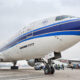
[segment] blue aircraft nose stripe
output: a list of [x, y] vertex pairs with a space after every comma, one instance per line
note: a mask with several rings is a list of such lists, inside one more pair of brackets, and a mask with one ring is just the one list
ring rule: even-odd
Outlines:
[[31, 37], [22, 41], [21, 41], [18, 43], [17, 44], [21, 43], [25, 41], [37, 38], [45, 37], [52, 36], [56, 36], [67, 35], [71, 35], [69, 36], [73, 35], [76, 36], [80, 36], [80, 31], [61, 31], [59, 32], [53, 32], [40, 35]]

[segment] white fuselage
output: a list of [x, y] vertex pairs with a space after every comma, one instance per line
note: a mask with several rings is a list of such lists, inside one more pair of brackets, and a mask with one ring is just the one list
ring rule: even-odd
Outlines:
[[[44, 36], [42, 37], [40, 36], [36, 38], [34, 38], [27, 40], [21, 42], [15, 45], [14, 46], [7, 49], [1, 52], [0, 57], [2, 59], [5, 61], [11, 61], [22, 60], [26, 60], [34, 58], [39, 58], [43, 57], [43, 56], [48, 54], [48, 53], [56, 51], [54, 52], [60, 52], [72, 46], [78, 42], [80, 41], [80, 36], [78, 35], [69, 35], [65, 34], [67, 35], [58, 35]], [[30, 30], [29, 31], [25, 30], [24, 30], [22, 34], [22, 32], [18, 34], [13, 38], [17, 38], [16, 37], [28, 32], [42, 27], [49, 25], [53, 23], [59, 23], [58, 21], [56, 22], [55, 22], [53, 18], [49, 18], [51, 19], [47, 19], [46, 21], [44, 20], [33, 23], [28, 26], [30, 26]], [[34, 32], [31, 33], [34, 34]], [[66, 19], [69, 20], [71, 19]], [[43, 22], [44, 21], [46, 22]], [[11, 40], [10, 41], [11, 43]]]

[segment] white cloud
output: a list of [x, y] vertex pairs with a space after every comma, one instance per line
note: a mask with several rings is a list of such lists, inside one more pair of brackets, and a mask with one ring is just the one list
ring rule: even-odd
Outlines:
[[21, 6], [23, 1], [24, 0], [1, 0], [0, 2], [2, 5], [0, 6], [5, 7], [9, 7], [13, 8], [14, 7]]

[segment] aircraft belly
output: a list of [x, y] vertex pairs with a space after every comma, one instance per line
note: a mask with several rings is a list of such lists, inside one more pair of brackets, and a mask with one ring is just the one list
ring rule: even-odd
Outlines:
[[19, 48], [22, 46], [26, 45], [33, 44], [33, 45], [27, 47], [20, 50], [20, 55], [24, 55], [22, 56], [25, 57], [25, 59], [35, 58], [40, 57], [42, 57], [47, 54], [53, 51], [60, 52], [68, 48], [77, 43], [80, 39], [80, 37], [78, 36], [51, 36], [53, 37], [49, 37], [39, 38], [28, 41], [25, 42], [20, 45]]
[[27, 59], [25, 60], [33, 58], [39, 58], [44, 56], [53, 51], [60, 52], [68, 48], [77, 43], [80, 39], [80, 37], [78, 36], [53, 36], [49, 37], [46, 37], [38, 38], [23, 42], [24, 43], [18, 44], [19, 45], [12, 47], [14, 48], [11, 48], [4, 52], [5, 59], [6, 61], [9, 60], [7, 61], [12, 60], [20, 60]]

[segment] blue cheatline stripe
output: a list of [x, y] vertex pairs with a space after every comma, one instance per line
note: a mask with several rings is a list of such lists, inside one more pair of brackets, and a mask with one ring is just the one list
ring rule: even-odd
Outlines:
[[69, 35], [80, 36], [80, 31], [63, 31], [59, 32], [54, 32], [46, 34], [35, 36], [32, 37], [19, 42], [17, 44], [21, 43], [25, 41], [38, 38], [51, 36], [58, 36], [65, 35]]
[[[27, 41], [32, 39], [41, 38], [41, 37], [48, 37], [48, 36], [60, 36], [60, 35], [74, 35], [74, 36], [80, 36], [80, 31], [61, 31], [61, 32], [52, 32], [53, 33], [43, 34], [43, 35], [33, 36], [33, 37], [23, 40], [17, 43], [16, 43], [16, 45], [22, 43], [22, 42]], [[0, 50], [1, 53], [3, 51], [7, 49], [2, 49], [2, 50]], [[8, 48], [11, 48], [11, 47], [6, 48], [8, 49]], [[15, 46], [15, 45], [14, 45]], [[13, 46], [12, 46], [13, 47]]]
[[76, 22], [72, 22], [68, 23], [55, 26], [56, 27], [52, 26], [44, 29], [38, 30], [40, 31], [33, 32], [33, 36], [34, 36], [47, 33], [52, 32], [60, 31], [69, 30], [80, 30], [80, 21], [74, 21]]
[[[79, 27], [80, 26], [79, 23], [80, 23], [80, 18], [77, 19], [72, 19], [72, 20], [62, 21], [62, 22], [55, 23], [47, 26], [49, 26], [41, 27], [41, 28], [36, 29], [32, 31], [23, 34], [16, 38], [16, 39], [10, 42], [10, 43], [5, 46], [2, 49], [0, 49], [0, 51], [5, 50], [9, 48], [14, 46], [26, 40], [27, 37], [30, 36], [32, 33], [33, 32], [33, 37], [30, 38], [28, 38], [28, 40], [33, 39], [33, 37], [36, 37], [37, 35], [43, 35], [44, 34], [45, 35], [46, 33], [49, 33], [49, 32], [62, 31], [62, 30], [79, 30], [80, 29]], [[73, 23], [74, 22], [75, 23], [76, 22], [77, 23], [72, 25], [71, 23], [69, 24], [69, 22], [72, 22]], [[74, 28], [77, 25], [78, 27]], [[62, 24], [64, 24], [64, 26], [62, 26]], [[69, 25], [66, 25], [66, 24], [69, 24]], [[67, 23], [65, 24], [65, 23]], [[76, 25], [74, 26], [74, 25]], [[65, 22], [65, 23], [64, 22]], [[60, 26], [61, 25], [61, 26]], [[55, 26], [55, 27], [54, 27]]]

